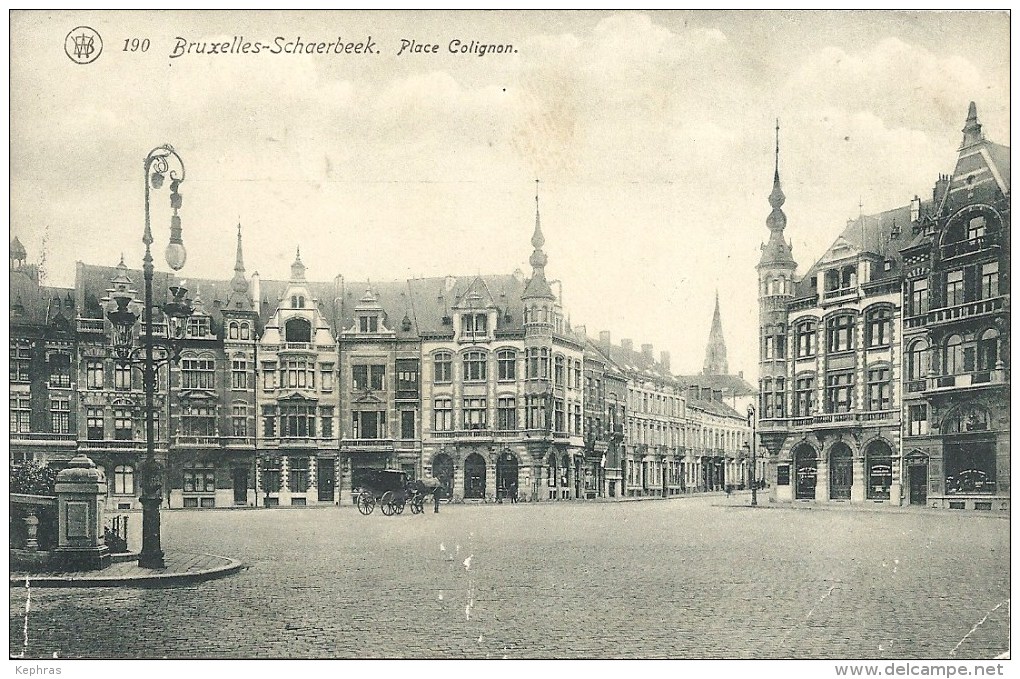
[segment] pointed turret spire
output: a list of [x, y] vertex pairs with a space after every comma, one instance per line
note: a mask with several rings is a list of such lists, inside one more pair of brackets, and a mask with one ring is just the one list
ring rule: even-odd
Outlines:
[[226, 310], [232, 310], [251, 311], [253, 308], [252, 301], [248, 293], [249, 289], [249, 284], [245, 276], [245, 269], [243, 259], [241, 226], [238, 222], [236, 253], [235, 259], [234, 274], [230, 284], [231, 291], [228, 296]]
[[295, 260], [291, 268], [291, 281], [294, 282], [305, 281], [305, 267], [300, 258], [300, 248], [298, 245]]
[[110, 281], [116, 286], [125, 286], [124, 289], [133, 282], [128, 275], [128, 270], [125, 262], [123, 253], [121, 253], [120, 261], [116, 268], [117, 272], [113, 279]]
[[970, 101], [967, 118], [963, 129], [964, 137], [961, 148], [967, 147], [977, 143], [983, 140], [982, 126], [978, 121], [975, 101]]
[[707, 375], [728, 375], [728, 367], [727, 352], [721, 322], [721, 316], [718, 289], [716, 290], [715, 299], [715, 308], [704, 362], [703, 373]]
[[544, 269], [549, 259], [542, 249], [545, 239], [541, 229], [538, 190], [539, 180], [536, 179], [536, 193], [535, 198], [536, 204], [535, 227], [531, 241], [534, 249], [529, 261], [533, 269], [533, 274], [526, 287], [522, 299], [538, 298], [555, 299], [550, 286], [545, 277]]
[[786, 198], [781, 186], [778, 164], [779, 160], [779, 120], [776, 119], [776, 129], [775, 166], [773, 187], [768, 199], [772, 210], [767, 218], [766, 223], [771, 233], [768, 243], [761, 247], [763, 251], [759, 266], [779, 264], [795, 264], [789, 247], [784, 238], [784, 231], [787, 221], [785, 214], [782, 210]]
[[24, 263], [27, 258], [27, 253], [23, 245], [16, 235], [11, 242], [10, 247], [10, 253], [9, 255], [11, 263], [18, 262], [19, 265]]
[[238, 222], [237, 231], [237, 236], [236, 253], [234, 271], [234, 276], [231, 282], [231, 289], [236, 292], [243, 293], [247, 292], [248, 288], [248, 283], [245, 277], [245, 270], [243, 258], [242, 241], [241, 224]]

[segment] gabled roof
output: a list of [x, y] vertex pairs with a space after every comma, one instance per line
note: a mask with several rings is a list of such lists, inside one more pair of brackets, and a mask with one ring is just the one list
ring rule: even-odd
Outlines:
[[[910, 217], [910, 204], [872, 215], [863, 215], [848, 221], [845, 228], [826, 251], [795, 285], [794, 297], [812, 295], [815, 291], [810, 282], [831, 258], [833, 254], [842, 249], [855, 255], [859, 254], [870, 255], [881, 261], [890, 261], [892, 267], [887, 272], [884, 266], [879, 266], [870, 280], [874, 281], [898, 278], [902, 269], [902, 258], [899, 251], [909, 246], [915, 238]], [[932, 208], [932, 202], [928, 201], [921, 204], [921, 215], [927, 214]]]
[[452, 317], [454, 308], [458, 306], [472, 288], [482, 284], [487, 291], [494, 307], [498, 310], [496, 332], [507, 331], [523, 331], [523, 303], [521, 299], [523, 288], [523, 281], [513, 275], [480, 275], [482, 276], [417, 278], [406, 281], [412, 307], [412, 318], [415, 322], [419, 333], [425, 335], [453, 335], [453, 327], [443, 323], [444, 317]]
[[706, 387], [723, 391], [726, 396], [744, 396], [757, 394], [757, 389], [740, 376], [727, 374], [719, 375], [698, 374], [678, 376], [678, 380], [686, 387], [693, 386]]

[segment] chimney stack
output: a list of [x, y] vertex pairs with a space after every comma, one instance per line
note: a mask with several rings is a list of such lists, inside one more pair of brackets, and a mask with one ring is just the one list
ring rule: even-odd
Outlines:
[[738, 377], [741, 379], [743, 379], [743, 371], [741, 370], [742, 371], [738, 371]]
[[256, 270], [251, 277], [251, 292], [254, 310], [257, 314], [261, 315], [261, 299], [260, 274]]
[[653, 346], [652, 344], [641, 344], [641, 352], [644, 357], [654, 362]]
[[949, 183], [949, 176], [947, 175], [940, 174], [933, 190], [933, 200], [936, 209], [947, 190]]
[[707, 401], [712, 401], [712, 389], [709, 387], [701, 387], [701, 399]]
[[670, 358], [670, 353], [667, 351], [660, 351], [660, 361], [663, 367], [667, 371], [671, 371]]
[[622, 338], [621, 341], [621, 347], [627, 352], [633, 352], [633, 341], [628, 338]]

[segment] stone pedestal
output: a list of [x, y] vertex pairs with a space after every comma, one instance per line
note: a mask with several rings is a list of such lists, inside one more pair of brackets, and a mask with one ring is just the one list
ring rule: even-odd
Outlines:
[[83, 454], [79, 454], [70, 461], [67, 468], [58, 473], [55, 488], [58, 506], [58, 544], [55, 555], [63, 570], [98, 570], [110, 565], [110, 552], [105, 543], [103, 531], [103, 499], [106, 493], [105, 484], [100, 481], [100, 474], [93, 461]]
[[890, 498], [889, 503], [894, 506], [902, 506], [902, 487], [900, 483], [893, 483], [890, 487]]

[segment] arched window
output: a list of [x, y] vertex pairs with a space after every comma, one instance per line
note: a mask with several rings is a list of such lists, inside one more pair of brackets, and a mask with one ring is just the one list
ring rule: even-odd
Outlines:
[[854, 349], [854, 318], [850, 315], [844, 314], [830, 318], [827, 323], [827, 348], [829, 353], [844, 351], [848, 351]]
[[924, 379], [929, 371], [929, 353], [927, 341], [922, 340], [917, 340], [911, 344], [907, 355], [908, 367], [908, 380], [920, 380]]
[[516, 379], [516, 352], [512, 350], [501, 350], [497, 353], [498, 371], [498, 379], [502, 381], [512, 380]]
[[964, 373], [964, 351], [962, 339], [960, 335], [952, 335], [947, 339], [945, 347], [945, 375], [954, 375]]
[[949, 434], [964, 433], [972, 431], [981, 431], [989, 429], [989, 416], [987, 411], [980, 407], [972, 405], [960, 407], [948, 416], [943, 426], [943, 433]]
[[892, 313], [888, 308], [879, 308], [869, 312], [866, 319], [866, 338], [868, 347], [876, 347], [889, 345], [891, 341]]
[[796, 356], [800, 358], [814, 356], [816, 352], [816, 340], [817, 334], [816, 329], [816, 325], [814, 321], [803, 321], [796, 326], [795, 334], [796, 340]]
[[563, 386], [565, 378], [565, 358], [561, 355], [556, 355], [554, 358], [554, 383], [559, 386]]
[[998, 361], [999, 351], [999, 334], [997, 330], [993, 328], [989, 328], [982, 332], [979, 339], [977, 348], [978, 356], [978, 370], [994, 370]]
[[289, 343], [310, 343], [311, 339], [311, 325], [309, 321], [301, 318], [295, 318], [288, 321], [285, 326], [285, 341]]
[[240, 326], [240, 337], [242, 340], [246, 340], [250, 339], [250, 326], [246, 323], [241, 323]]
[[463, 357], [464, 381], [484, 381], [487, 376], [486, 366], [487, 364], [487, 357], [484, 351], [470, 351], [465, 353]]
[[446, 383], [452, 381], [452, 355], [448, 352], [439, 352], [434, 355], [433, 361], [434, 373], [434, 383]]
[[239, 326], [237, 322], [230, 322], [228, 328], [228, 335], [229, 339], [239, 339]]
[[771, 294], [776, 295], [780, 293], [780, 283], [779, 279], [772, 279], [771, 284]]

